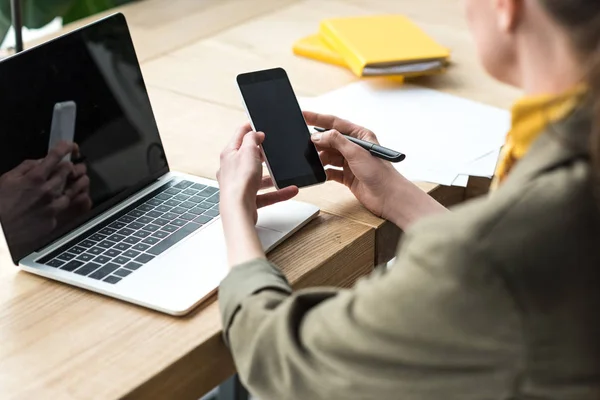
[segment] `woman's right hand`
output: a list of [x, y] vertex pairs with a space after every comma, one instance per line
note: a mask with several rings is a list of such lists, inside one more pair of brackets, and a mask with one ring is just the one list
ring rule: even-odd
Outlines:
[[342, 167], [342, 170], [334, 169], [326, 169], [328, 180], [333, 180], [347, 186], [361, 203], [374, 214], [387, 219], [391, 217], [389, 210], [390, 200], [392, 189], [402, 178], [390, 162], [374, 157], [366, 150], [346, 139], [341, 133], [363, 140], [379, 144], [375, 134], [369, 130], [337, 117], [309, 112], [304, 113], [307, 124], [329, 130], [325, 132], [313, 134], [312, 139], [318, 150], [324, 166]]
[[361, 203], [375, 215], [391, 221], [404, 230], [423, 217], [446, 210], [443, 206], [409, 180], [404, 177], [393, 167], [391, 163], [372, 156], [368, 151], [349, 141], [342, 134], [349, 135], [359, 139], [379, 144], [375, 134], [369, 130], [336, 117], [309, 112], [304, 112], [306, 122], [310, 125], [328, 129], [326, 133], [312, 135], [313, 142], [319, 151], [322, 163], [326, 166], [341, 167], [343, 170], [333, 169], [326, 169], [328, 180], [334, 180], [347, 186]]

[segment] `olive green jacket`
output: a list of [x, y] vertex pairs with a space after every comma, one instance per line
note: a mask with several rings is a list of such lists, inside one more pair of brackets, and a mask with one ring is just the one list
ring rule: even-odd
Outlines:
[[260, 400], [442, 399], [446, 400], [495, 399], [600, 399], [600, 217], [590, 185], [591, 166], [586, 153], [591, 126], [585, 112], [579, 112], [540, 137], [499, 189], [486, 198], [465, 204], [444, 215], [426, 219], [407, 232], [401, 244], [395, 266], [387, 272], [379, 272], [357, 284], [353, 289], [318, 288], [294, 293], [277, 267], [262, 260], [235, 268], [221, 284], [219, 298], [225, 334], [242, 381]]

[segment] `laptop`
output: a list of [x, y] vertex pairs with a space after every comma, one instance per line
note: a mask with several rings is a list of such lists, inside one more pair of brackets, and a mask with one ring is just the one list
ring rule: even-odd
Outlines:
[[[214, 293], [228, 271], [225, 246], [219, 214], [219, 187], [215, 181], [170, 170], [125, 18], [122, 14], [116, 14], [0, 62], [0, 223], [13, 262], [28, 272], [173, 315], [183, 315]], [[313, 205], [290, 201], [259, 210], [257, 228], [264, 250], [269, 251], [316, 216], [319, 210]], [[57, 152], [71, 140], [79, 149], [57, 158]]]

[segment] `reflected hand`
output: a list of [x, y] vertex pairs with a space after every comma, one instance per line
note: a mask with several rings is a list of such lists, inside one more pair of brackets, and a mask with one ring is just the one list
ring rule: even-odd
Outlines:
[[74, 173], [73, 163], [61, 161], [65, 156], [73, 152], [75, 145], [71, 143], [60, 142], [43, 160], [26, 160], [14, 169], [6, 173], [0, 177], [0, 215], [5, 226], [5, 233], [12, 241], [21, 243], [31, 241], [35, 238], [40, 238], [52, 232], [57, 226], [57, 215], [68, 207], [70, 203], [69, 197], [63, 193], [68, 177]]

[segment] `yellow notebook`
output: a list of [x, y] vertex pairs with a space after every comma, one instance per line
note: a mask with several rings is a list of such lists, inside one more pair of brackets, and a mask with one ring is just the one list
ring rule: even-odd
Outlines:
[[384, 15], [328, 19], [322, 22], [320, 28], [320, 34], [330, 47], [339, 54], [354, 73], [358, 76], [401, 75], [413, 75], [435, 73], [445, 69], [450, 54], [449, 50], [440, 45], [406, 17], [399, 15]]
[[314, 34], [299, 40], [294, 44], [293, 49], [294, 54], [305, 57], [325, 62], [331, 64], [347, 67], [345, 60], [335, 51], [325, 43], [320, 34]]

